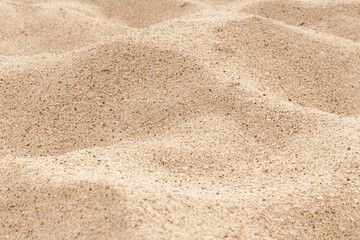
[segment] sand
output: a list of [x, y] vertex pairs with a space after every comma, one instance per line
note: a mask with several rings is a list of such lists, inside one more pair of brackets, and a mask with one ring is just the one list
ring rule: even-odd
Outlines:
[[154, 0], [4, 0], [0, 5], [0, 239], [360, 239], [360, 1], [318, 1]]

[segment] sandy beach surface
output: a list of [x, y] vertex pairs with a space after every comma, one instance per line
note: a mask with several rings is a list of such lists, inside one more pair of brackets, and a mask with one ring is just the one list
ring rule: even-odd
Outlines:
[[360, 239], [360, 0], [305, 0], [301, 1], [279, 0], [266, 1], [242, 0], [0, 0], [0, 239], [310, 239]]

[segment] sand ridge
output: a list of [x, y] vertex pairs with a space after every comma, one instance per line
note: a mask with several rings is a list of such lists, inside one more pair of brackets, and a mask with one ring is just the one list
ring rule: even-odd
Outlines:
[[199, 0], [93, 1], [7, 0], [0, 4], [0, 238], [11, 239], [302, 239], [358, 239], [360, 226], [360, 118], [360, 53], [358, 19], [359, 1], [251, 1]]

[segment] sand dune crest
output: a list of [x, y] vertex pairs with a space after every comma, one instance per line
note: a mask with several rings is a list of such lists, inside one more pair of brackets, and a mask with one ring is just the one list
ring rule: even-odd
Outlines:
[[263, 1], [258, 4], [252, 5], [246, 10], [248, 12], [272, 19], [276, 20], [283, 21], [289, 24], [299, 26], [329, 33], [355, 41], [360, 41], [360, 37], [358, 29], [360, 28], [359, 22], [360, 18], [360, 3], [337, 3], [337, 1], [317, 4], [312, 2], [305, 3], [300, 1], [292, 1]]

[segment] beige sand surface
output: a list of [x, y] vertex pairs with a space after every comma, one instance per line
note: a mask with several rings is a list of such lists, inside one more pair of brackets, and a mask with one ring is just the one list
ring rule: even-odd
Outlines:
[[153, 0], [2, 0], [0, 7], [0, 239], [360, 239], [360, 1], [319, 1]]

